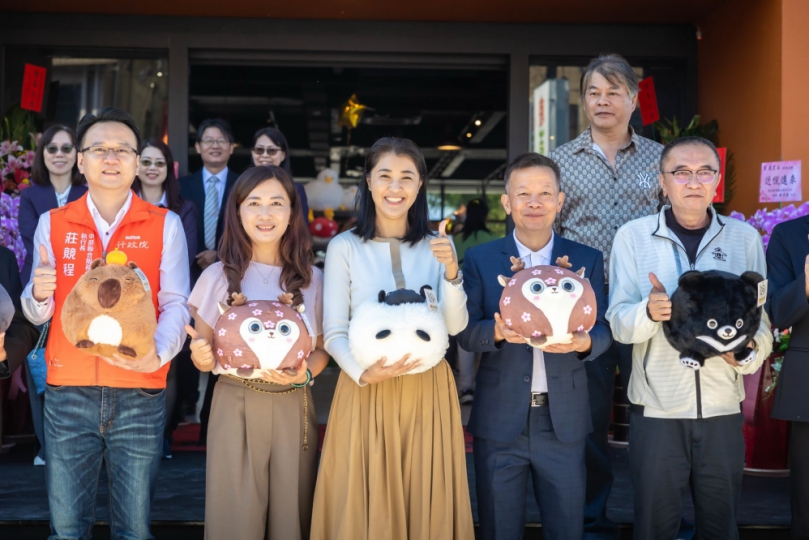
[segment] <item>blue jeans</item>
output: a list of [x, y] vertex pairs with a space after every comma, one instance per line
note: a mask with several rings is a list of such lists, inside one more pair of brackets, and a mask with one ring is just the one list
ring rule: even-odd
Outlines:
[[165, 390], [127, 389], [103, 387], [47, 386], [45, 394], [45, 420], [47, 490], [51, 517], [51, 540], [90, 539], [92, 531], [98, 481], [103, 459], [109, 480], [111, 537], [115, 539], [139, 540], [152, 539], [150, 531], [150, 501], [153, 494], [161, 456], [165, 411]]

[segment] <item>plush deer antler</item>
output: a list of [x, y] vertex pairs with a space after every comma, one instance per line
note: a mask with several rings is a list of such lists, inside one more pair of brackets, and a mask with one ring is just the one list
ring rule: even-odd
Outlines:
[[232, 301], [231, 305], [235, 307], [235, 306], [239, 306], [244, 305], [247, 301], [247, 297], [242, 293], [232, 293], [231, 298], [232, 296]]
[[556, 260], [556, 265], [561, 268], [568, 269], [572, 268], [572, 262], [571, 264], [568, 260], [568, 256], [566, 255], [562, 257], [558, 257]]
[[524, 261], [520, 258], [512, 256], [510, 260], [512, 264], [511, 270], [516, 273], [524, 269], [525, 265]]
[[278, 297], [279, 302], [291, 307], [293, 301], [293, 297], [292, 293], [290, 293], [286, 292], [286, 293], [279, 294]]

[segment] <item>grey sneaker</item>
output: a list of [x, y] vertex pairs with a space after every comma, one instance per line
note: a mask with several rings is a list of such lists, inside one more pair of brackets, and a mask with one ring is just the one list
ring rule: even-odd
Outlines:
[[474, 397], [474, 390], [470, 389], [462, 390], [459, 400], [460, 404], [472, 404]]

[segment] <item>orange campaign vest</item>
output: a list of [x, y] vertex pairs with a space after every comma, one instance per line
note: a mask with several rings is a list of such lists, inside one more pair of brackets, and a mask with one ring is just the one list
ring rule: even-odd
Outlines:
[[[77, 386], [101, 386], [123, 388], [165, 388], [169, 363], [152, 373], [133, 372], [110, 365], [100, 358], [83, 352], [68, 341], [62, 329], [61, 313], [65, 300], [81, 276], [88, 271], [93, 260], [106, 257], [106, 253], [87, 204], [88, 193], [79, 199], [60, 208], [50, 211], [51, 227], [50, 239], [54, 257], [54, 266], [57, 272], [57, 284], [54, 296], [55, 310], [51, 323], [45, 355], [48, 365], [47, 382], [52, 385]], [[108, 250], [119, 249], [144, 272], [150, 284], [153, 304], [158, 314], [158, 294], [160, 287], [160, 264], [163, 247], [163, 235], [166, 210], [152, 205], [133, 195], [130, 207], [108, 242]]]

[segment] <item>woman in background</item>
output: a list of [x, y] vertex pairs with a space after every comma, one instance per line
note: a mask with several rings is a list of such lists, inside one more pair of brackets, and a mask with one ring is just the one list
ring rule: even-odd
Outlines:
[[[254, 135], [251, 146], [252, 165], [273, 165], [281, 168], [288, 174], [290, 179], [294, 178], [291, 168], [288, 143], [284, 135], [277, 129], [270, 127], [259, 129]], [[308, 223], [309, 208], [306, 194], [302, 184], [294, 183], [299, 199], [305, 222]]]
[[[20, 193], [19, 228], [26, 252], [24, 265], [20, 273], [21, 282], [24, 287], [31, 278], [34, 245], [33, 238], [41, 215], [53, 209], [61, 207], [82, 197], [87, 191], [83, 177], [77, 166], [77, 143], [75, 131], [65, 125], [56, 125], [46, 129], [39, 140], [31, 172], [31, 185]], [[44, 395], [37, 394], [30, 371], [26, 369], [27, 388], [31, 389], [28, 393], [31, 405], [33, 426], [40, 448], [34, 460], [34, 466], [45, 466], [45, 445], [43, 420]]]
[[[132, 188], [143, 200], [157, 206], [167, 208], [180, 216], [186, 238], [189, 260], [189, 266], [193, 264], [197, 248], [196, 207], [192, 201], [185, 200], [181, 197], [179, 182], [175, 174], [173, 156], [168, 146], [158, 139], [150, 138], [142, 143], [140, 149], [140, 165], [137, 176], [133, 183]], [[166, 425], [164, 429], [163, 460], [172, 458], [171, 447], [173, 432], [182, 418], [177, 418], [181, 411], [175, 410], [178, 392], [179, 362], [172, 361], [167, 377], [166, 394]]]
[[45, 130], [39, 141], [31, 171], [31, 186], [20, 192], [19, 227], [26, 251], [26, 257], [21, 273], [21, 279], [24, 286], [28, 283], [32, 271], [33, 251], [33, 238], [40, 216], [44, 213], [78, 199], [85, 194], [87, 190], [83, 177], [77, 166], [77, 144], [75, 131], [65, 125], [56, 125]]

